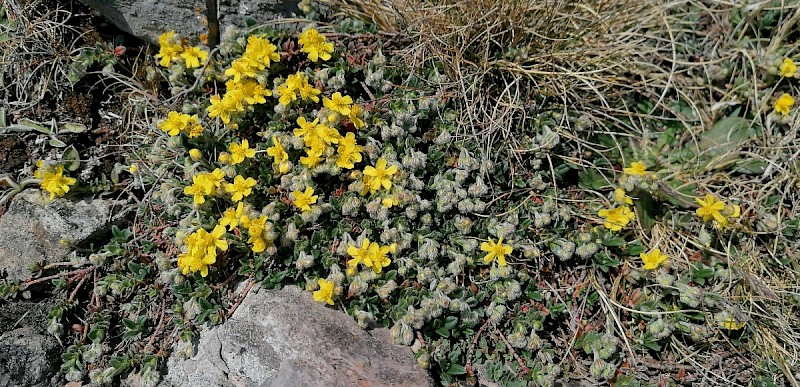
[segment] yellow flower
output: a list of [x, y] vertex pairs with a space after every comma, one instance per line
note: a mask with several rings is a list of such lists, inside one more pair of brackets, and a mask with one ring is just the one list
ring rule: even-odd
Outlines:
[[245, 197], [249, 196], [252, 192], [252, 188], [257, 184], [256, 180], [250, 177], [246, 179], [242, 175], [238, 175], [234, 178], [234, 182], [225, 186], [225, 191], [232, 194], [231, 199], [235, 202], [241, 201]]
[[351, 108], [351, 111], [348, 118], [353, 124], [355, 128], [360, 129], [366, 126], [365, 122], [360, 118], [362, 110], [359, 105], [353, 104]]
[[264, 237], [264, 233], [266, 229], [267, 221], [266, 215], [262, 215], [261, 217], [252, 220], [246, 219], [241, 219], [244, 221], [241, 223], [247, 227], [249, 236], [248, 243], [252, 244], [251, 249], [254, 253], [259, 253], [265, 250], [267, 243], [266, 239]]
[[292, 200], [293, 204], [303, 212], [307, 212], [311, 211], [310, 205], [317, 203], [318, 196], [314, 195], [314, 191], [312, 187], [307, 187], [305, 191], [301, 191], [297, 190], [292, 192]]
[[730, 206], [726, 206], [726, 211], [728, 212], [728, 216], [732, 218], [739, 218], [741, 214], [741, 209], [739, 205], [734, 204]]
[[235, 60], [231, 63], [231, 67], [225, 70], [224, 75], [230, 78], [231, 76], [235, 83], [240, 83], [243, 77], [249, 77], [253, 78], [256, 76], [255, 69], [249, 64], [252, 63], [244, 58], [240, 58]]
[[173, 111], [169, 113], [167, 118], [159, 122], [157, 126], [163, 131], [171, 136], [177, 136], [182, 131], [188, 131], [195, 126], [199, 126], [197, 115], [190, 115]]
[[375, 273], [381, 273], [383, 268], [391, 264], [391, 259], [387, 256], [391, 251], [390, 246], [381, 246], [375, 242], [371, 242], [369, 246], [367, 254], [369, 254], [369, 260], [372, 264], [370, 266]]
[[195, 205], [200, 205], [204, 203], [206, 195], [213, 195], [218, 187], [219, 188], [224, 180], [224, 174], [221, 170], [217, 168], [213, 172], [209, 173], [206, 172], [197, 174], [192, 177], [193, 181], [192, 185], [188, 186], [184, 188], [184, 193], [188, 195], [193, 195], [193, 200]]
[[132, 163], [129, 167], [129, 169], [128, 169], [130, 173], [135, 174], [139, 172], [139, 168], [137, 164], [136, 163]]
[[251, 158], [255, 157], [255, 150], [249, 148], [249, 143], [247, 139], [243, 139], [240, 144], [234, 143], [229, 144], [229, 149], [231, 156], [231, 165], [235, 165], [242, 162], [247, 158]]
[[699, 198], [695, 199], [700, 206], [696, 211], [696, 214], [701, 217], [704, 221], [708, 221], [714, 219], [720, 227], [724, 226], [728, 220], [722, 213], [722, 212], [725, 207], [725, 203], [719, 200], [714, 196], [710, 194], [706, 194], [705, 199]]
[[631, 198], [627, 196], [625, 190], [622, 188], [616, 188], [614, 194], [614, 201], [618, 204], [624, 204], [629, 205], [633, 204], [633, 202]]
[[608, 229], [612, 231], [619, 231], [631, 221], [635, 219], [635, 214], [626, 206], [617, 207], [608, 209], [602, 209], [598, 212], [598, 216], [603, 217], [605, 221], [603, 225]]
[[[74, 185], [77, 180], [73, 178], [63, 176], [64, 169], [62, 165], [57, 165], [54, 169], [46, 168], [42, 170], [40, 166], [40, 171], [34, 174], [41, 176], [41, 180], [40, 187], [44, 190], [50, 193], [50, 200], [52, 200], [56, 197], [64, 196], [70, 190], [70, 186]], [[44, 162], [40, 164], [44, 167]]]
[[647, 253], [641, 253], [640, 256], [644, 264], [644, 270], [653, 270], [658, 268], [663, 262], [667, 260], [667, 255], [661, 253], [660, 249], [654, 248], [651, 252]]
[[199, 149], [195, 148], [193, 148], [189, 150], [189, 154], [193, 161], [199, 161], [202, 157], [202, 153]]
[[207, 110], [208, 116], [211, 118], [219, 117], [225, 125], [231, 123], [231, 115], [237, 112], [244, 111], [244, 106], [241, 99], [237, 98], [242, 95], [240, 92], [236, 94], [235, 90], [231, 93], [227, 93], [222, 97], [215, 95], [210, 98], [210, 105]]
[[237, 208], [228, 208], [223, 214], [223, 215], [219, 220], [219, 224], [223, 226], [227, 226], [228, 230], [232, 230], [237, 227], [241, 223], [243, 223], [242, 220], [246, 220], [246, 216], [243, 202], [239, 202]]
[[160, 36], [159, 34], [158, 41], [160, 46], [166, 45], [169, 44], [175, 44], [176, 41], [177, 43], [177, 39], [175, 35], [177, 33], [173, 30], [172, 30], [164, 32]]
[[[318, 124], [315, 128], [314, 132], [317, 138], [323, 140], [326, 145], [337, 144], [340, 138], [341, 140], [341, 134], [334, 128], [328, 125], [324, 124]], [[309, 145], [308, 142], [307, 140], [307, 145]]]
[[351, 106], [354, 102], [350, 96], [342, 96], [341, 92], [337, 92], [332, 95], [330, 99], [326, 98], [323, 99], [323, 105], [327, 108], [344, 116], [349, 116], [352, 110]]
[[324, 145], [319, 146], [315, 146], [306, 148], [306, 156], [301, 156], [299, 160], [300, 163], [308, 168], [312, 168], [320, 164], [323, 160], [322, 155], [325, 149]]
[[356, 144], [355, 134], [349, 131], [339, 142], [337, 152], [339, 156], [336, 162], [337, 166], [344, 169], [350, 169], [354, 168], [354, 163], [361, 162], [362, 160], [362, 155], [360, 154], [362, 147]]
[[158, 54], [156, 54], [156, 58], [160, 58], [159, 63], [162, 67], [168, 67], [171, 63], [176, 61], [180, 56], [180, 55], [183, 50], [183, 46], [174, 44], [168, 43], [166, 44], [161, 44], [160, 49]]
[[365, 238], [362, 242], [362, 244], [360, 247], [353, 245], [348, 246], [347, 251], [348, 255], [352, 257], [347, 263], [349, 267], [356, 267], [359, 263], [363, 263], [365, 266], [372, 267], [372, 257], [369, 250], [371, 243], [369, 239]]
[[279, 98], [279, 103], [284, 106], [288, 105], [293, 101], [297, 99], [297, 94], [286, 84], [282, 84], [277, 87], [276, 91]]
[[296, 121], [299, 127], [293, 130], [294, 137], [304, 137], [310, 135], [314, 135], [315, 128], [318, 124], [319, 119], [315, 119], [313, 122], [309, 122], [303, 117], [299, 117]]
[[271, 62], [278, 62], [280, 59], [280, 55], [277, 51], [277, 47], [266, 39], [262, 37], [251, 35], [248, 39], [247, 45], [243, 56], [251, 60], [256, 63], [260, 70], [266, 68], [270, 68]]
[[640, 161], [634, 161], [636, 162], [632, 162], [630, 167], [622, 169], [624, 173], [630, 175], [637, 175], [642, 176], [646, 174], [646, 167], [644, 163]]
[[314, 301], [319, 302], [324, 302], [329, 305], [333, 305], [334, 303], [332, 298], [333, 296], [335, 285], [334, 283], [325, 279], [319, 279], [318, 282], [320, 289], [312, 293]]
[[790, 78], [795, 76], [797, 71], [797, 67], [793, 60], [789, 58], [785, 58], [779, 68], [780, 73], [783, 77]]
[[202, 175], [194, 175], [193, 178], [193, 184], [184, 188], [184, 194], [193, 196], [193, 202], [196, 206], [205, 203], [205, 190], [203, 187]]
[[783, 115], [783, 116], [787, 116], [795, 102], [794, 98], [790, 94], [785, 93], [779, 97], [776, 101], [774, 107], [775, 111]]
[[482, 242], [480, 246], [481, 250], [488, 253], [484, 257], [484, 263], [489, 264], [497, 259], [499, 266], [506, 266], [506, 261], [505, 256], [511, 254], [513, 249], [511, 246], [503, 245], [503, 237], [499, 237], [497, 244], [490, 237], [488, 242]]
[[202, 228], [187, 236], [184, 241], [187, 247], [187, 252], [179, 255], [178, 260], [178, 267], [182, 269], [184, 275], [190, 272], [195, 272], [200, 271], [201, 276], [205, 277], [208, 273], [208, 266], [216, 263], [217, 250], [225, 251], [228, 247], [227, 241], [224, 239], [225, 227], [217, 224], [211, 233]]
[[738, 330], [743, 329], [747, 322], [740, 321], [731, 315], [729, 312], [724, 311], [717, 314], [715, 318], [721, 327], [728, 330]]
[[202, 134], [203, 129], [201, 125], [197, 124], [191, 126], [189, 126], [187, 132], [189, 138], [193, 138], [198, 137]]
[[392, 207], [398, 203], [397, 199], [393, 197], [385, 197], [381, 199], [381, 203], [384, 207], [388, 208]]
[[225, 231], [225, 227], [220, 225], [216, 225], [212, 231], [212, 232], [207, 235], [207, 245], [216, 247], [217, 249], [225, 251], [228, 247], [227, 241], [224, 238]]
[[394, 165], [387, 167], [387, 160], [381, 157], [378, 160], [375, 167], [369, 166], [365, 167], [363, 174], [369, 178], [369, 190], [374, 193], [382, 187], [389, 191], [392, 185], [391, 178], [398, 170], [397, 166]]
[[267, 102], [265, 97], [272, 96], [272, 90], [267, 88], [258, 82], [248, 81], [243, 84], [242, 88], [245, 92], [245, 101], [249, 104], [263, 104]]
[[307, 97], [318, 102], [317, 93], [308, 89], [307, 90], [308, 81], [307, 77], [301, 72], [296, 73], [288, 76], [285, 82], [277, 87], [276, 90], [279, 97], [279, 103], [283, 105], [287, 105], [296, 100], [298, 96], [297, 93], [300, 92], [304, 99]]
[[229, 162], [230, 160], [230, 154], [226, 152], [221, 152], [218, 156], [218, 162], [225, 164]]
[[180, 55], [184, 60], [187, 68], [189, 69], [201, 67], [202, 63], [206, 61], [209, 53], [198, 46], [186, 47]]
[[268, 148], [267, 149], [267, 155], [273, 157], [273, 165], [278, 167], [280, 173], [282, 174], [288, 172], [290, 168], [290, 164], [288, 160], [288, 154], [283, 147], [276, 136], [273, 136], [273, 146]]
[[333, 43], [326, 42], [326, 38], [313, 28], [310, 28], [300, 34], [298, 41], [301, 47], [301, 52], [307, 53], [309, 60], [316, 63], [320, 59], [326, 61], [330, 59], [334, 49]]
[[33, 176], [38, 179], [42, 179], [45, 171], [52, 171], [53, 167], [46, 164], [44, 160], [39, 160], [36, 162], [37, 170], [34, 171]]
[[320, 102], [318, 96], [321, 92], [321, 90], [315, 88], [311, 85], [310, 85], [305, 78], [302, 87], [298, 90], [300, 97], [304, 100], [310, 100], [316, 103]]

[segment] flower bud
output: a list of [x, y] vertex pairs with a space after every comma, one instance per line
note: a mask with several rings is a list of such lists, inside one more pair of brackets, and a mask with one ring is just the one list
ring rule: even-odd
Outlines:
[[199, 161], [202, 157], [202, 153], [199, 149], [195, 148], [191, 148], [193, 149], [189, 150], [189, 154], [192, 160], [197, 161]]

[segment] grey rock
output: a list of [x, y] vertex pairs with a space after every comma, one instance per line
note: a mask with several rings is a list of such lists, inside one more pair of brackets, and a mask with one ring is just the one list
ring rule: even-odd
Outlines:
[[0, 279], [5, 272], [9, 281], [18, 282], [30, 278], [29, 266], [33, 263], [41, 262], [48, 264], [63, 261], [74, 245], [80, 245], [85, 241], [94, 239], [108, 232], [113, 223], [121, 220], [125, 214], [125, 201], [96, 199], [75, 202], [63, 199], [47, 200], [43, 193], [38, 191], [27, 191], [17, 195], [10, 205], [7, 211], [0, 219]]
[[229, 386], [323, 386], [327, 387], [374, 386], [431, 386], [432, 382], [427, 372], [417, 365], [410, 348], [393, 344], [387, 329], [378, 329], [367, 332], [360, 329], [353, 319], [340, 311], [329, 308], [313, 301], [310, 294], [294, 286], [278, 291], [254, 288], [243, 301], [230, 320], [221, 325], [202, 332], [197, 343], [195, 357], [184, 359], [185, 349], [176, 349], [167, 361], [168, 371], [160, 387]]
[[[151, 43], [156, 43], [159, 35], [165, 31], [174, 30], [181, 36], [196, 41], [200, 34], [207, 33], [205, 0], [79, 0], [94, 9], [122, 30]], [[251, 18], [259, 22], [265, 22], [280, 17], [287, 17], [299, 11], [297, 7], [299, 0], [218, 0], [218, 15], [221, 32], [228, 25], [244, 25], [245, 18]]]
[[58, 372], [61, 363], [60, 354], [62, 349], [57, 340], [46, 332], [46, 315], [51, 305], [47, 303], [37, 303], [36, 302], [11, 302], [0, 306], [0, 386], [26, 386], [39, 387], [58, 386], [60, 379]]

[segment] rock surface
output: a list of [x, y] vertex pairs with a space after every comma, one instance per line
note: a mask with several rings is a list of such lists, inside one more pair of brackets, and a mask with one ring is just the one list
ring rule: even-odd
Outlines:
[[[157, 37], [165, 31], [174, 30], [181, 36], [196, 40], [200, 34], [207, 33], [205, 0], [79, 0], [94, 9], [122, 30], [151, 43], [157, 42]], [[218, 14], [221, 32], [228, 25], [243, 25], [246, 16], [260, 22], [265, 22], [282, 16], [287, 17], [298, 11], [297, 5], [300, 0], [218, 0]]]
[[47, 303], [23, 302], [0, 304], [0, 386], [26, 386], [37, 387], [58, 386], [60, 378], [57, 374], [61, 363], [60, 354], [63, 349], [55, 338], [46, 331], [46, 318], [50, 305]]
[[243, 301], [230, 320], [221, 325], [201, 332], [195, 355], [192, 359], [183, 359], [184, 351], [176, 350], [168, 360], [168, 372], [160, 387], [233, 386], [309, 386], [341, 387], [360, 386], [432, 386], [428, 373], [416, 364], [410, 348], [392, 343], [387, 329], [378, 329], [367, 332], [360, 329], [353, 319], [340, 311], [328, 308], [313, 301], [310, 294], [294, 286], [278, 291], [254, 288]]
[[79, 245], [109, 231], [111, 224], [123, 218], [124, 201], [96, 199], [73, 202], [65, 199], [48, 200], [40, 191], [32, 190], [18, 194], [0, 219], [0, 279], [5, 273], [10, 281], [17, 282], [30, 278], [29, 268], [32, 263], [43, 262], [47, 264], [63, 261], [71, 249], [70, 245]]

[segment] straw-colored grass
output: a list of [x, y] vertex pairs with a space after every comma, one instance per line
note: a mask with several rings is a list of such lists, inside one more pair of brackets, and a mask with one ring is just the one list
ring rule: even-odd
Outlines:
[[[721, 1], [545, 0], [446, 0], [442, 1], [318, 0], [341, 13], [376, 24], [381, 31], [407, 39], [408, 44], [396, 52], [412, 70], [435, 62], [448, 78], [439, 86], [456, 99], [462, 118], [458, 135], [479, 140], [490, 156], [523, 159], [528, 151], [520, 144], [541, 112], [559, 112], [561, 119], [553, 129], [574, 147], [574, 153], [549, 155], [580, 167], [596, 169], [613, 182], [612, 161], [599, 168], [587, 159], [611, 154], [646, 156], [673, 172], [668, 177], [696, 186], [696, 192], [723, 192], [742, 203], [746, 225], [736, 242], [712, 254], [728, 264], [734, 275], [706, 290], [747, 307], [739, 313], [750, 325], [753, 336], [742, 347], [727, 341], [704, 345], [673, 339], [668, 350], [679, 365], [697, 370], [714, 383], [740, 383], [735, 370], [748, 369], [771, 373], [763, 367], [774, 366], [788, 384], [798, 385], [796, 370], [800, 368], [800, 263], [800, 245], [781, 234], [758, 231], [754, 224], [764, 211], [774, 211], [779, 223], [798, 218], [800, 179], [800, 124], [778, 125], [770, 114], [777, 86], [761, 81], [776, 58], [798, 56], [800, 5], [787, 2], [762, 2], [737, 5]], [[710, 159], [711, 149], [701, 149], [702, 136], [729, 114], [747, 117], [750, 126], [759, 128], [758, 134]], [[661, 240], [677, 258], [676, 268], [688, 270], [690, 250], [701, 247], [695, 235], [684, 235], [666, 218], [656, 228], [638, 231], [641, 240]], [[654, 140], [668, 122], [683, 128], [674, 144], [653, 150]], [[628, 322], [618, 318], [624, 311], [609, 301], [605, 311], [624, 340]], [[743, 160], [758, 160], [768, 166], [761, 174], [732, 174]], [[670, 165], [668, 155], [683, 149], [689, 149], [696, 155], [681, 165]], [[755, 27], [769, 13], [782, 22], [767, 34]], [[598, 134], [610, 135], [616, 144], [610, 149], [590, 140]], [[569, 117], [585, 117], [592, 123], [579, 129]], [[785, 257], [794, 263], [776, 270], [775, 261]], [[720, 362], [719, 352], [727, 353], [736, 360]], [[610, 284], [598, 283], [600, 292], [610, 293]], [[778, 206], [766, 204], [770, 198], [779, 197]], [[645, 110], [635, 104], [648, 100]], [[683, 198], [692, 207], [693, 197]]]

